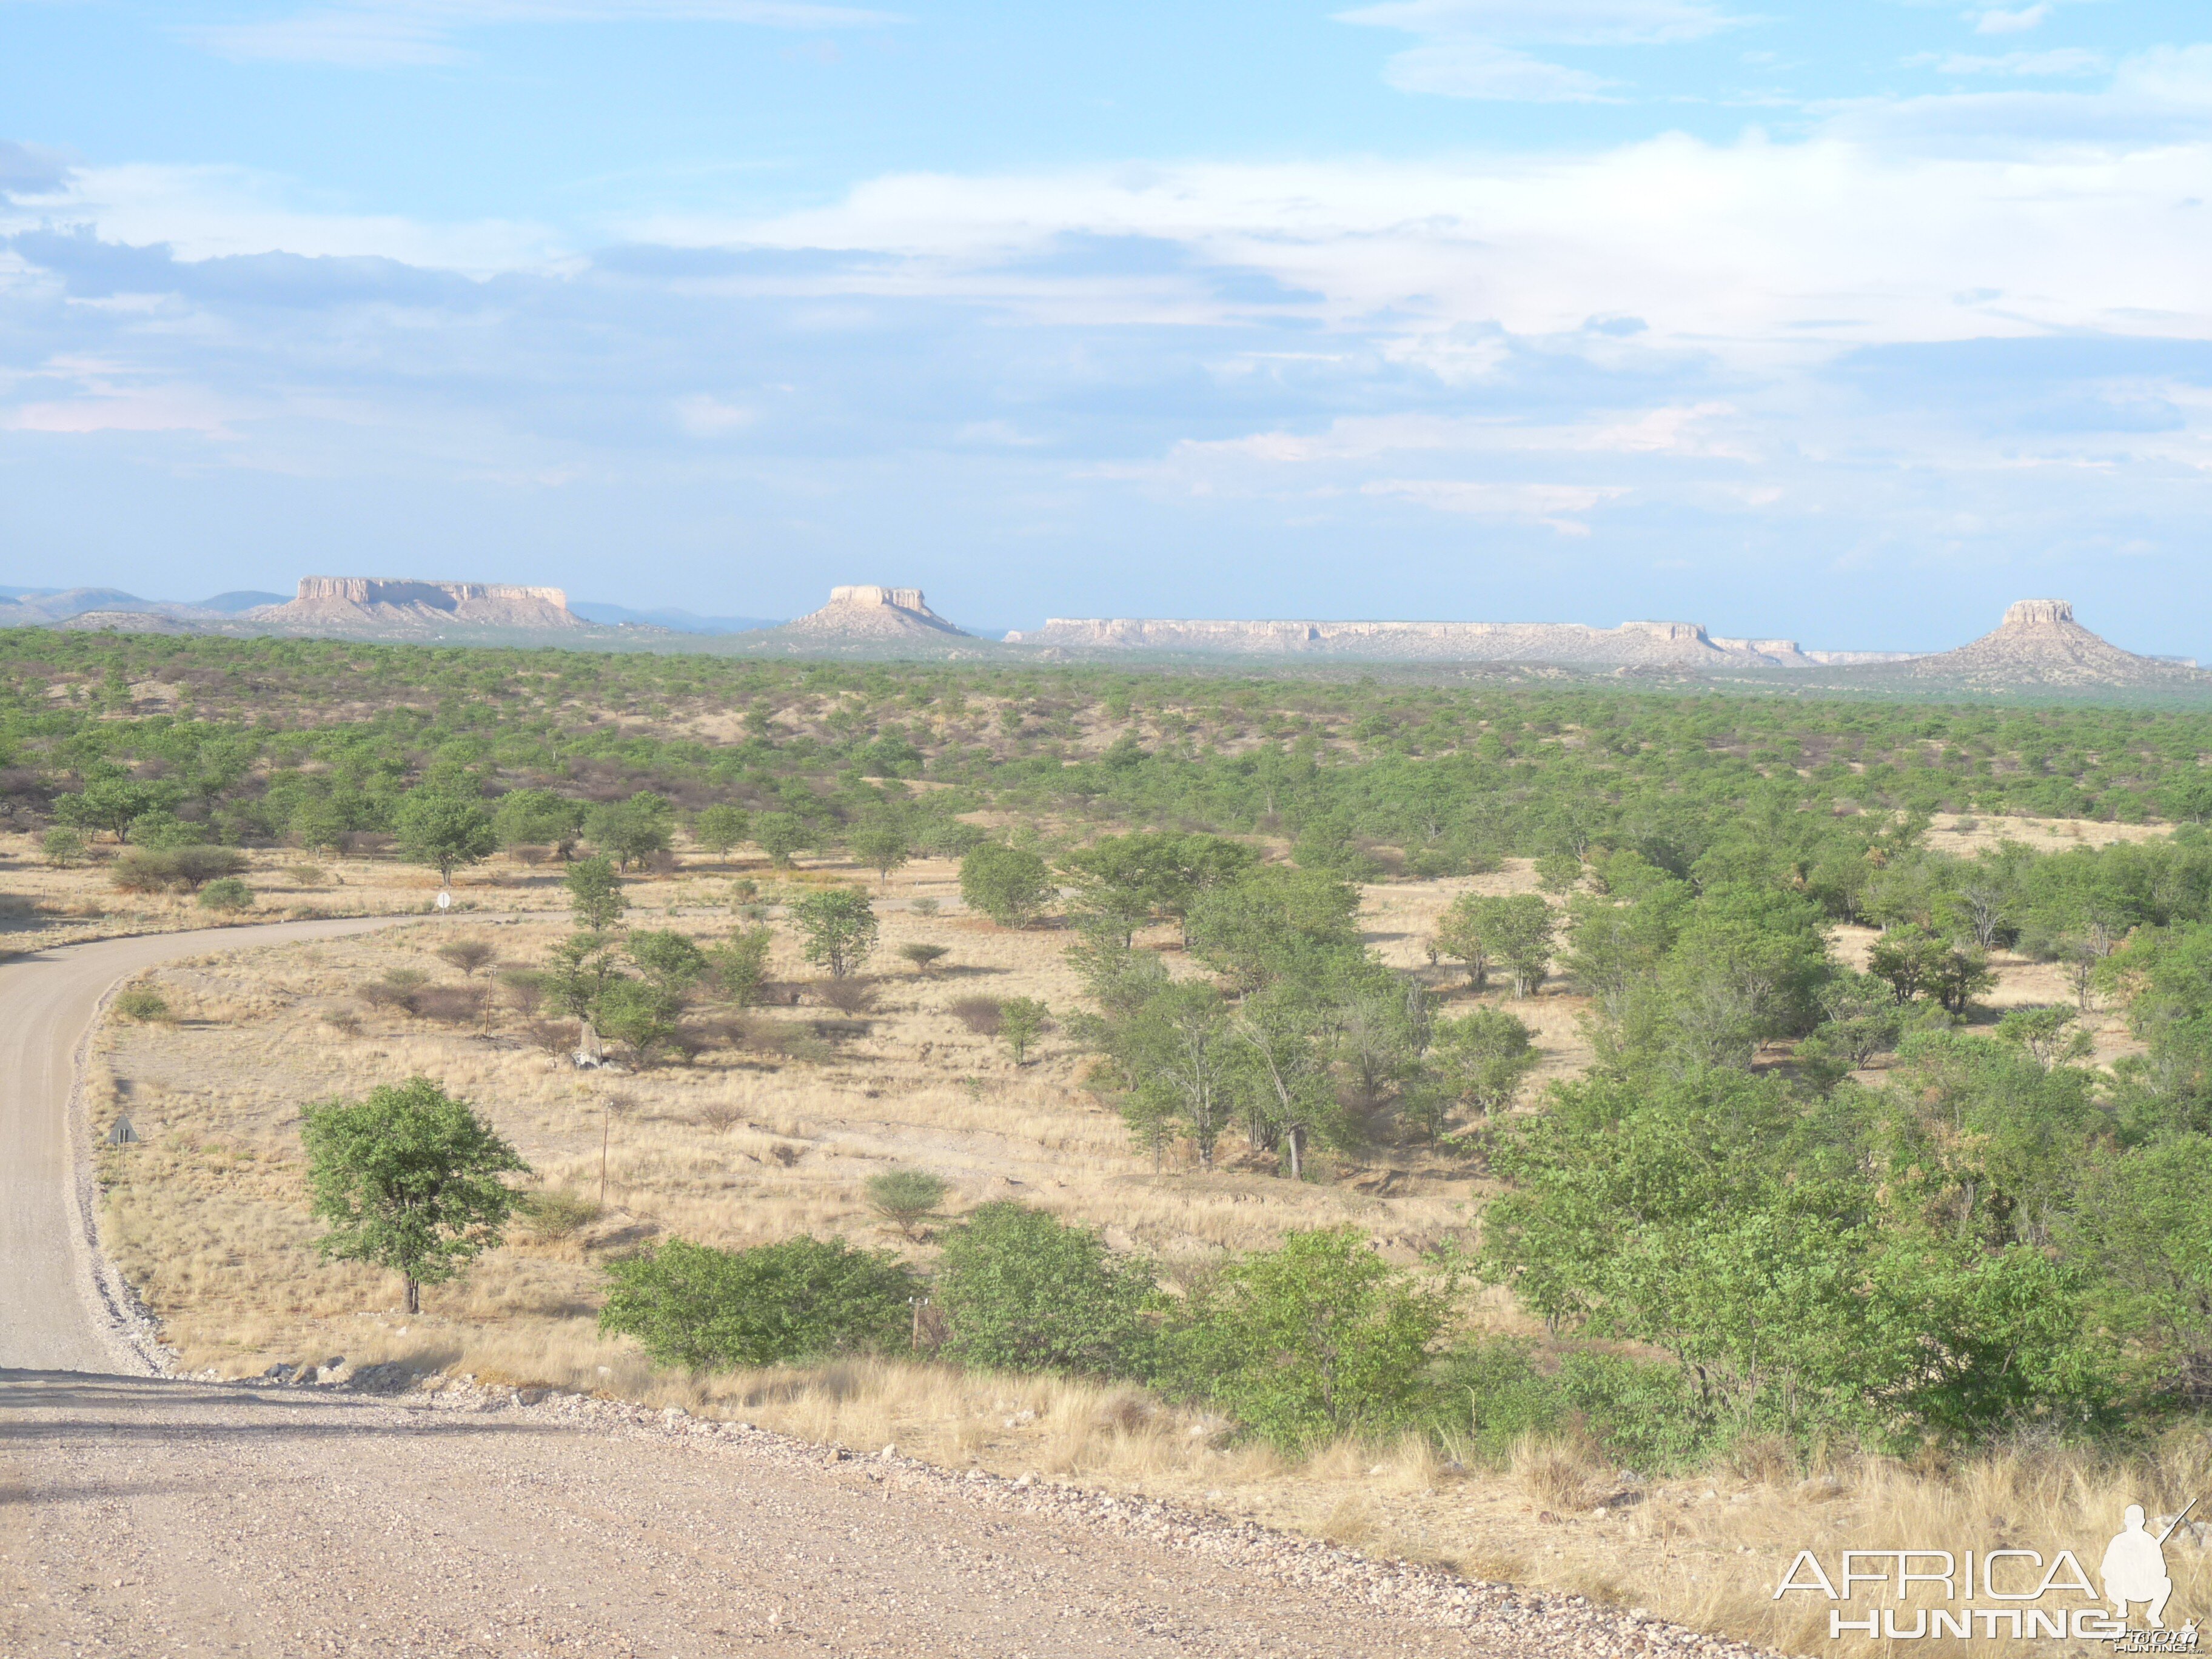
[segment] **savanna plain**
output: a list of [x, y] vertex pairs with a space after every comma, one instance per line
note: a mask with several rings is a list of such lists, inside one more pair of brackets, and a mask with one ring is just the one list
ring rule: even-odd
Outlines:
[[[1390, 686], [1097, 670], [724, 663], [576, 654], [10, 634], [1, 650], [8, 948], [283, 915], [386, 915], [392, 926], [349, 939], [208, 953], [126, 987], [96, 1034], [86, 1102], [96, 1132], [127, 1117], [137, 1140], [100, 1149], [100, 1237], [185, 1370], [235, 1378], [286, 1365], [389, 1387], [495, 1382], [678, 1406], [827, 1442], [1175, 1499], [1480, 1577], [1563, 1589], [1792, 1650], [1832, 1650], [1825, 1602], [1771, 1594], [1799, 1549], [2100, 1543], [2128, 1502], [2179, 1510], [2211, 1466], [2212, 1261], [2201, 1204], [2212, 1094], [2212, 716], [2185, 709], [1821, 703], [1528, 684]], [[519, 1154], [516, 1210], [483, 1250], [407, 1310], [398, 1275], [318, 1249], [302, 1110], [420, 1079], [465, 1102]], [[667, 1334], [714, 1311], [652, 1266], [697, 1246], [738, 1265], [799, 1237], [842, 1242], [913, 1275], [896, 1325], [799, 1334], [771, 1361]], [[1078, 1277], [1030, 1310], [974, 1291], [994, 1224], [1041, 1216]], [[2185, 1525], [2168, 1551], [2180, 1610], [2203, 1606], [2202, 1534]], [[1015, 1340], [1060, 1318], [1096, 1335], [1079, 1352]]]

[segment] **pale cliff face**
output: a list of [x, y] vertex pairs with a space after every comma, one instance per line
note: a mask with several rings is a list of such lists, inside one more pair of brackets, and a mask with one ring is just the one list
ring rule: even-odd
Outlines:
[[302, 577], [294, 601], [250, 613], [255, 620], [290, 626], [352, 629], [413, 629], [448, 624], [531, 629], [580, 628], [586, 625], [568, 609], [565, 591], [556, 587], [392, 579]]

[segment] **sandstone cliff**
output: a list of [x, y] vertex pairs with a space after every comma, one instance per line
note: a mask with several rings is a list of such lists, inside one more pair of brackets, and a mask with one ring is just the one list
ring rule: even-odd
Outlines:
[[565, 592], [559, 588], [447, 581], [326, 577], [302, 577], [295, 599], [243, 612], [240, 620], [280, 629], [416, 631], [455, 627], [534, 630], [580, 629], [586, 624], [568, 610]]
[[1640, 620], [1607, 630], [1578, 624], [1377, 621], [1358, 622], [1102, 619], [1052, 619], [1039, 629], [1007, 635], [1006, 643], [1079, 649], [1364, 656], [1375, 659], [1547, 663], [1581, 667], [1782, 668], [1810, 666], [1813, 660], [1793, 641], [1716, 638], [1697, 623]]

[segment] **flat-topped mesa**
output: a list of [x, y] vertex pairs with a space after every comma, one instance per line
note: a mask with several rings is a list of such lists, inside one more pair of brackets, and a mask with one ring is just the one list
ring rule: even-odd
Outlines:
[[2075, 620], [2070, 602], [2056, 599], [2028, 599], [2015, 602], [2008, 608], [2000, 628], [2006, 630], [2049, 628], [2074, 623]]
[[844, 585], [832, 587], [828, 605], [772, 631], [775, 635], [802, 640], [843, 640], [860, 642], [910, 638], [963, 638], [965, 633], [930, 610], [920, 588], [872, 585]]
[[258, 608], [243, 614], [254, 622], [289, 626], [361, 629], [416, 629], [452, 625], [521, 629], [577, 629], [586, 624], [568, 608], [565, 592], [558, 587], [408, 579], [380, 579], [313, 576], [301, 578], [297, 597], [286, 604]]
[[888, 606], [930, 615], [922, 592], [920, 588], [891, 587], [872, 585], [833, 586], [830, 600], [830, 605]]

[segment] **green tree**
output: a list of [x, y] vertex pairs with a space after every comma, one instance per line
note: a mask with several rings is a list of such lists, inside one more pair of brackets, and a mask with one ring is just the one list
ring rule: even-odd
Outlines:
[[607, 988], [623, 977], [616, 956], [616, 940], [605, 934], [579, 931], [554, 948], [542, 981], [544, 1000], [559, 1012], [574, 1019], [592, 1019]]
[[572, 856], [576, 841], [580, 835], [586, 811], [584, 804], [542, 788], [514, 790], [501, 797], [493, 809], [492, 823], [499, 845], [510, 852], [520, 847], [549, 847], [564, 861]]
[[1503, 966], [1511, 975], [1516, 998], [1530, 995], [1548, 973], [1557, 913], [1539, 895], [1523, 894], [1502, 896], [1464, 894], [1453, 902], [1440, 922], [1437, 936], [1438, 952], [1466, 963], [1472, 982], [1481, 985], [1490, 966]]
[[1187, 925], [1193, 951], [1244, 992], [1256, 991], [1281, 977], [1317, 981], [1361, 955], [1356, 921], [1360, 899], [1357, 890], [1328, 872], [1264, 865], [1231, 882], [1208, 889], [1194, 903]]
[[402, 796], [394, 817], [394, 827], [401, 855], [410, 861], [437, 867], [442, 881], [450, 884], [454, 869], [480, 864], [497, 846], [490, 817], [481, 800], [447, 787], [426, 784]]
[[633, 1336], [659, 1362], [698, 1370], [786, 1364], [886, 1350], [896, 1345], [908, 1329], [910, 1301], [922, 1288], [913, 1273], [890, 1255], [857, 1249], [842, 1242], [803, 1237], [732, 1252], [675, 1238], [608, 1265], [609, 1294], [599, 1320], [603, 1334]]
[[693, 834], [699, 845], [720, 857], [726, 857], [731, 851], [746, 839], [750, 823], [750, 815], [742, 808], [729, 803], [716, 803], [700, 811], [694, 822]]
[[1449, 1297], [1443, 1288], [1424, 1288], [1378, 1257], [1359, 1230], [1350, 1227], [1291, 1233], [1279, 1249], [1237, 1258], [1195, 1287], [1175, 1321], [1174, 1371], [1192, 1391], [1207, 1397], [1262, 1437], [1286, 1449], [1302, 1449], [1337, 1434], [1394, 1429], [1410, 1419], [1422, 1401], [1425, 1368], [1446, 1315]]
[[1107, 922], [1127, 941], [1134, 927], [1160, 916], [1182, 921], [1200, 894], [1234, 880], [1258, 861], [1258, 851], [1244, 844], [1212, 835], [1143, 832], [1102, 837], [1064, 859], [1062, 870], [1077, 889], [1085, 912]]
[[585, 835], [602, 854], [613, 855], [618, 870], [626, 871], [634, 864], [643, 866], [652, 856], [670, 850], [672, 836], [672, 811], [666, 798], [650, 791], [637, 793], [626, 800], [592, 807], [586, 816]]
[[78, 830], [64, 826], [58, 826], [46, 831], [41, 838], [40, 844], [43, 857], [47, 863], [58, 868], [70, 868], [82, 863], [88, 854], [84, 837]]
[[1460, 1018], [1442, 1020], [1437, 1024], [1428, 1056], [1434, 1081], [1444, 1097], [1486, 1115], [1510, 1109], [1528, 1075], [1541, 1061], [1525, 1023], [1501, 1007], [1476, 1007]]
[[629, 907], [619, 877], [611, 861], [602, 855], [578, 860], [568, 868], [564, 878], [574, 916], [580, 927], [597, 933], [613, 927]]
[[810, 844], [813, 835], [796, 815], [785, 811], [769, 811], [757, 815], [752, 824], [753, 839], [767, 854], [775, 868], [790, 868], [795, 854]]
[[610, 977], [587, 1006], [594, 1029], [623, 1043], [641, 1069], [650, 1068], [682, 1042], [682, 995], [651, 981], [616, 975]]
[[757, 1003], [769, 976], [773, 932], [765, 926], [742, 928], [705, 952], [713, 987], [724, 1000], [741, 1008]]
[[173, 792], [122, 775], [89, 777], [79, 792], [58, 797], [53, 804], [54, 816], [64, 824], [78, 829], [106, 830], [119, 843], [126, 840], [131, 824], [143, 815], [173, 803]]
[[673, 996], [683, 996], [708, 972], [709, 959], [693, 939], [674, 930], [633, 932], [625, 941], [624, 950], [648, 981]]
[[1245, 997], [1231, 1018], [1231, 1030], [1238, 1042], [1242, 1062], [1237, 1076], [1253, 1144], [1279, 1149], [1291, 1179], [1304, 1179], [1305, 1148], [1313, 1139], [1341, 1143], [1350, 1130], [1337, 1092], [1335, 1068], [1341, 1029], [1337, 1009], [1325, 995], [1297, 981], [1282, 981]]
[[963, 860], [960, 869], [961, 896], [970, 908], [981, 912], [1003, 927], [1026, 927], [1050, 902], [1055, 893], [1044, 860], [1034, 852], [994, 842], [975, 847]]
[[1114, 1257], [1097, 1233], [1009, 1201], [979, 1206], [944, 1242], [935, 1293], [951, 1326], [946, 1357], [980, 1368], [1021, 1371], [1054, 1370], [1104, 1376], [1144, 1376], [1152, 1368], [1153, 1329], [1146, 1316], [1155, 1292], [1151, 1270], [1142, 1260]]
[[873, 949], [880, 928], [868, 895], [860, 889], [834, 888], [810, 893], [791, 906], [791, 917], [805, 939], [804, 959], [827, 970], [833, 978], [842, 978], [852, 973]]
[[877, 869], [882, 884], [887, 884], [889, 874], [908, 862], [911, 848], [909, 831], [902, 823], [886, 817], [875, 817], [864, 822], [854, 833], [850, 843], [856, 860], [865, 867]]
[[404, 1279], [405, 1311], [419, 1315], [421, 1286], [450, 1280], [479, 1254], [499, 1244], [517, 1198], [501, 1177], [529, 1172], [522, 1159], [471, 1108], [426, 1078], [415, 1077], [398, 1085], [379, 1086], [360, 1101], [325, 1100], [302, 1108], [302, 1133], [313, 1216], [329, 1225], [317, 1246], [324, 1259], [366, 1262], [397, 1273]]
[[1026, 997], [1014, 997], [1005, 1000], [1000, 1006], [1000, 1038], [1006, 1044], [1017, 1066], [1025, 1065], [1029, 1051], [1046, 1028], [1048, 1009], [1043, 1002]]

